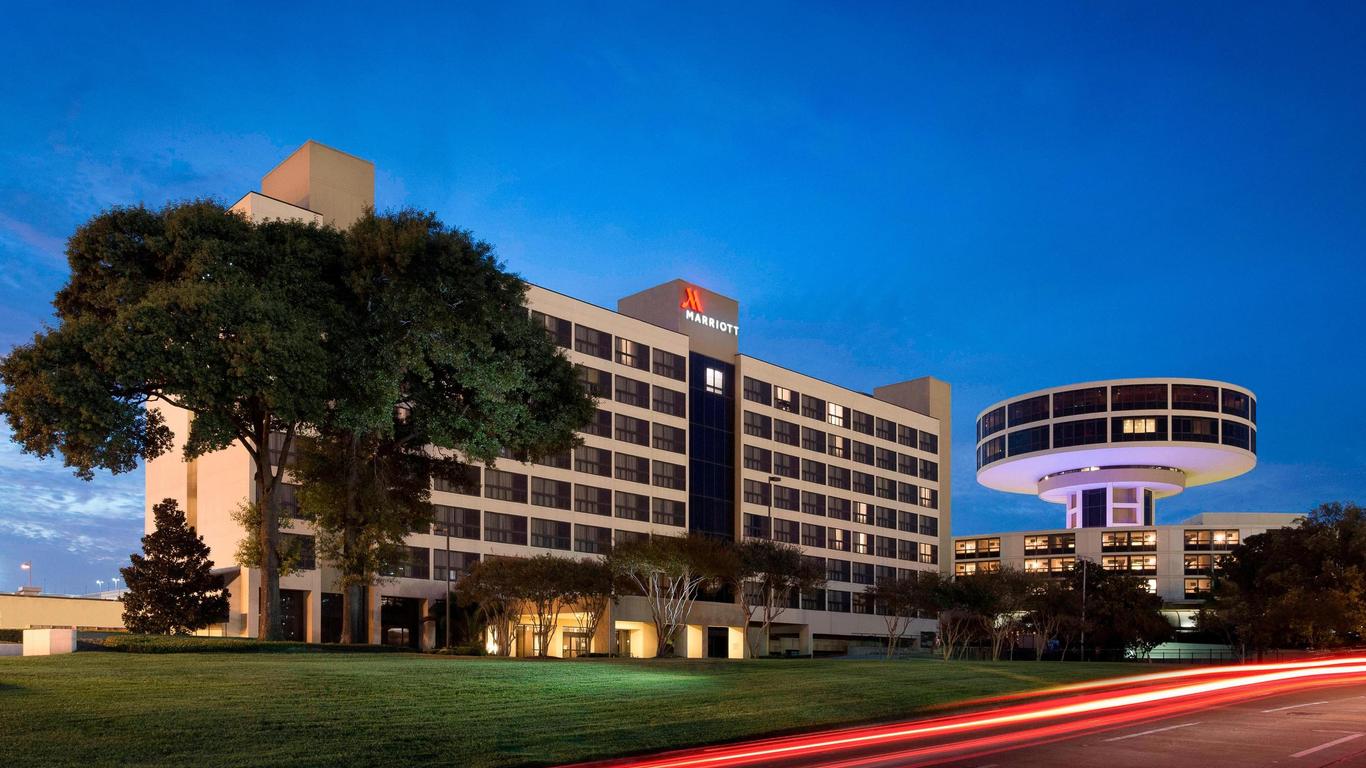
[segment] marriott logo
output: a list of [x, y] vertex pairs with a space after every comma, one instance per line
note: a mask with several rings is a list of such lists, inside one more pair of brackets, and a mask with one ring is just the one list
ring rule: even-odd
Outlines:
[[680, 306], [684, 311], [685, 319], [716, 330], [733, 335], [738, 336], [738, 328], [736, 324], [711, 317], [703, 313], [703, 307], [698, 290], [693, 287], [685, 287], [683, 297]]

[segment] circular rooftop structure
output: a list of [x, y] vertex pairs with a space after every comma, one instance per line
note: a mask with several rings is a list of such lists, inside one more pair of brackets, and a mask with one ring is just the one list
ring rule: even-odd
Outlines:
[[1067, 527], [1094, 527], [1106, 525], [1152, 525], [1152, 500], [1180, 493], [1183, 489], [1236, 477], [1254, 468], [1256, 461], [1256, 398], [1249, 389], [1220, 381], [1182, 378], [1137, 378], [1090, 382], [1043, 389], [998, 402], [983, 410], [977, 417], [977, 477], [980, 484], [1001, 491], [1035, 494], [1046, 500], [1067, 505]]

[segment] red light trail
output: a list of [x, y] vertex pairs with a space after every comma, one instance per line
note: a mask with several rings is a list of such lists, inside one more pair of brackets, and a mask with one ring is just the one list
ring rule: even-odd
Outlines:
[[970, 702], [977, 705], [1049, 695], [1053, 698], [952, 716], [826, 731], [596, 763], [600, 768], [725, 768], [772, 763], [801, 763], [830, 768], [849, 768], [878, 765], [891, 761], [900, 766], [939, 759], [975, 757], [1022, 745], [1036, 745], [1085, 732], [1093, 732], [1233, 703], [1320, 686], [1366, 682], [1366, 656], [1296, 662], [1186, 669], [1061, 686], [1041, 691]]

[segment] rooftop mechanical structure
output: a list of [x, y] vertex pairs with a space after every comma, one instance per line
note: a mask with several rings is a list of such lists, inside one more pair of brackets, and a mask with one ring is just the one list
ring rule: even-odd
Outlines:
[[982, 485], [1001, 491], [1036, 494], [1040, 499], [1065, 505], [1066, 528], [1154, 525], [1154, 500], [1178, 494], [1186, 488], [1220, 481], [1246, 473], [1256, 465], [1256, 398], [1249, 389], [1220, 381], [1180, 378], [1140, 378], [1090, 382], [1039, 390], [993, 404], [977, 415], [977, 479]]

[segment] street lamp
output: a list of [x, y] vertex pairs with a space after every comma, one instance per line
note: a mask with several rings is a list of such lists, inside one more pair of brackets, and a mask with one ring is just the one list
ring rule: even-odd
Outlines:
[[[771, 541], [776, 540], [775, 535], [773, 516], [773, 504], [774, 488], [771, 486], [767, 495], [768, 507], [769, 537]], [[782, 480], [781, 476], [770, 475], [767, 480], [772, 484], [779, 484]]]
[[445, 609], [445, 647], [448, 654], [451, 650], [451, 574], [452, 570], [451, 535], [451, 528], [453, 521], [453, 509], [447, 515], [444, 523], [446, 543], [446, 554], [445, 593], [444, 597]]
[[99, 589], [96, 591], [103, 591], [103, 587], [104, 581], [100, 579], [96, 579], [95, 581]]
[[28, 585], [31, 586], [32, 584], [32, 565], [31, 561], [26, 561], [20, 564], [20, 569], [28, 572]]

